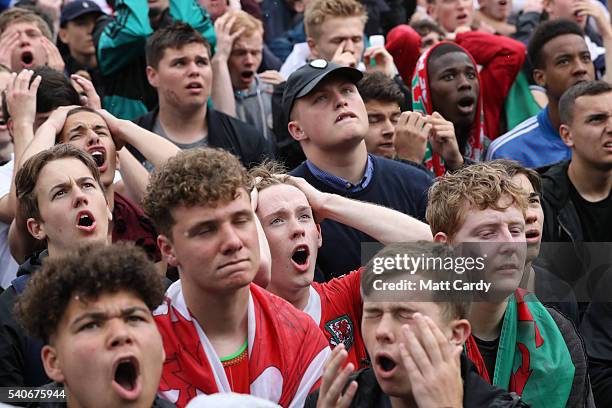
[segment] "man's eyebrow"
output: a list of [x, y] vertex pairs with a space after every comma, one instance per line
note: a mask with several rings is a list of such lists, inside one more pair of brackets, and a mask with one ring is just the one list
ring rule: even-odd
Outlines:
[[[108, 319], [109, 314], [104, 312], [86, 312], [75, 319], [71, 324], [71, 326], [75, 326], [80, 322], [87, 319], [91, 319], [97, 321], [105, 320]], [[130, 316], [136, 312], [142, 312], [146, 314], [150, 312], [149, 310], [140, 306], [127, 307], [129, 308], [122, 309], [119, 316], [124, 317]]]
[[312, 207], [308, 205], [301, 205], [296, 208], [296, 212], [308, 211], [312, 210]]
[[529, 194], [529, 198], [540, 197], [540, 194], [536, 192], [532, 192]]

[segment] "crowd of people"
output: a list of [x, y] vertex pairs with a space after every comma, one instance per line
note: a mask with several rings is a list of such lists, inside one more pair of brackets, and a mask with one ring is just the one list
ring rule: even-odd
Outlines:
[[0, 0], [0, 387], [55, 392], [54, 403], [32, 395], [15, 402], [2, 394], [0, 404], [64, 407], [393, 407], [591, 408], [612, 406], [612, 261], [612, 72], [612, 4], [593, 0]]

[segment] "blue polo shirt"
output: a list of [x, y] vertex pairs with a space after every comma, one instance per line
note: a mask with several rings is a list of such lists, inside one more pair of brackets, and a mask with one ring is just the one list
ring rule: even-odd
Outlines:
[[536, 115], [522, 122], [510, 131], [494, 140], [487, 151], [486, 160], [491, 160], [504, 158], [514, 160], [529, 168], [539, 168], [566, 160], [570, 160], [572, 156], [571, 149], [564, 144], [559, 134], [558, 129], [554, 129], [549, 119], [548, 112], [548, 106]]

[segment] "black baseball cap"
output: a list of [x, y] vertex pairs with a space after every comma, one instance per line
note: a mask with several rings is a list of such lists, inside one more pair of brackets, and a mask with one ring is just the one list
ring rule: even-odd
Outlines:
[[359, 70], [346, 66], [341, 65], [321, 59], [315, 59], [292, 73], [286, 81], [282, 99], [283, 114], [286, 125], [288, 124], [290, 115], [296, 99], [302, 98], [312, 92], [319, 83], [333, 73], [347, 78], [355, 84], [360, 81], [363, 75]]
[[75, 0], [68, 3], [63, 7], [61, 11], [60, 22], [60, 26], [64, 27], [68, 22], [73, 20], [83, 15], [92, 13], [103, 14], [103, 12], [99, 5], [93, 1], [89, 0]]

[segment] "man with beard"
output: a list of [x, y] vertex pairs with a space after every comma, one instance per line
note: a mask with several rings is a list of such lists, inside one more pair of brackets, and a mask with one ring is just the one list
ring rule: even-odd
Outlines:
[[435, 241], [448, 243], [464, 256], [485, 258], [484, 267], [480, 277], [494, 286], [488, 293], [477, 293], [467, 316], [473, 332], [466, 342], [467, 356], [473, 361], [480, 375], [490, 383], [518, 394], [527, 403], [537, 408], [580, 406], [594, 407], [587, 371], [587, 364], [583, 344], [573, 324], [554, 309], [544, 307], [534, 295], [519, 288], [525, 266], [526, 256], [525, 217], [527, 206], [527, 192], [512, 181], [504, 169], [487, 163], [477, 163], [439, 178], [430, 189], [427, 216]]
[[536, 115], [524, 121], [492, 143], [487, 152], [487, 160], [505, 158], [517, 161], [524, 166], [530, 168], [538, 168], [548, 166], [571, 158], [571, 150], [560, 137], [559, 128], [561, 124], [558, 104], [563, 93], [576, 83], [594, 79], [594, 69], [589, 50], [579, 26], [573, 22], [565, 20], [554, 20], [542, 24], [535, 32], [529, 43], [528, 50], [529, 59], [534, 68], [533, 77], [536, 83], [546, 89], [548, 105]]
[[145, 44], [148, 37], [156, 30], [167, 25], [173, 21], [180, 20], [192, 26], [214, 46], [215, 38], [213, 26], [208, 14], [195, 0], [114, 0], [115, 17], [105, 16], [97, 20], [93, 35], [97, 53], [97, 57], [105, 92], [103, 106], [118, 118], [133, 119], [146, 113], [155, 107], [157, 103], [156, 93], [147, 81], [145, 74]]

